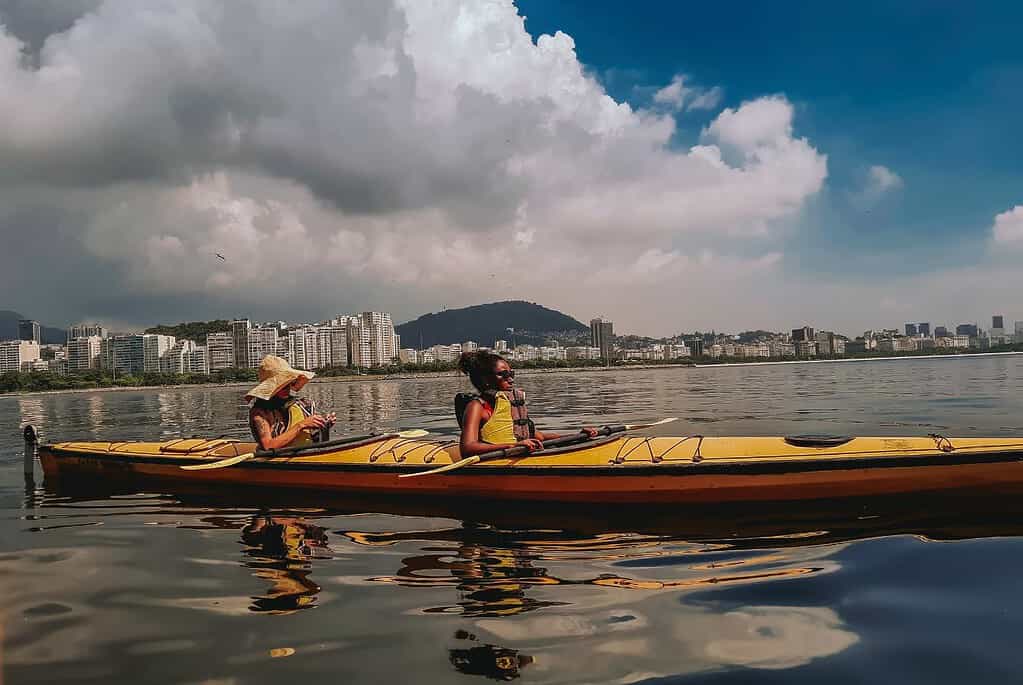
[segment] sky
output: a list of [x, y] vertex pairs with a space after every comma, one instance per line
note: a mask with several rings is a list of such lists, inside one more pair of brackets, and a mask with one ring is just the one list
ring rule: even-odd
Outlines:
[[785, 330], [805, 325], [849, 334], [916, 321], [989, 324], [992, 313], [1023, 321], [1023, 172], [1019, 114], [1023, 106], [1023, 59], [1015, 29], [1023, 20], [1020, 3], [923, 2], [655, 3], [415, 0], [222, 3], [214, 0], [0, 0], [0, 212], [2, 305], [53, 326], [95, 320], [120, 328], [211, 318], [313, 321], [350, 311], [389, 310], [398, 322], [441, 309], [508, 299], [532, 300], [582, 319], [609, 317], [618, 331], [659, 336], [694, 330]]

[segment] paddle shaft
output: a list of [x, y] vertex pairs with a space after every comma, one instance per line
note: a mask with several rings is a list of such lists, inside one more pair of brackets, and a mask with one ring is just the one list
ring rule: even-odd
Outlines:
[[350, 436], [328, 441], [300, 446], [286, 447], [264, 450], [256, 450], [255, 455], [261, 457], [272, 457], [293, 455], [313, 448], [318, 449], [344, 445], [376, 437], [380, 434], [368, 434], [359, 436]]
[[[488, 460], [521, 456], [531, 453], [527, 446], [518, 445], [513, 447], [483, 453], [470, 458], [476, 459], [475, 463]], [[573, 435], [565, 436], [543, 441], [543, 450], [576, 444], [590, 437], [586, 431], [580, 431]], [[627, 430], [627, 426], [622, 425], [605, 426], [597, 430], [597, 437], [606, 436]]]
[[269, 457], [292, 456], [304, 453], [311, 454], [317, 454], [326, 451], [331, 451], [332, 447], [351, 445], [368, 441], [381, 441], [394, 438], [414, 438], [428, 435], [428, 431], [416, 429], [392, 434], [376, 434], [361, 436], [352, 436], [327, 442], [295, 447], [256, 451], [208, 463], [179, 466], [185, 470], [210, 470], [228, 467], [256, 457]]
[[[521, 445], [492, 451], [473, 456], [430, 470], [404, 474], [399, 474], [398, 478], [406, 478], [437, 474], [447, 472], [475, 464], [482, 461], [523, 456], [531, 453], [540, 456], [549, 448], [554, 448], [578, 444], [592, 439], [586, 431], [581, 431], [576, 434], [543, 441], [544, 449], [534, 452], [530, 452], [529, 448]], [[643, 426], [615, 425], [617, 426], [605, 426], [598, 430], [596, 437], [607, 436]]]

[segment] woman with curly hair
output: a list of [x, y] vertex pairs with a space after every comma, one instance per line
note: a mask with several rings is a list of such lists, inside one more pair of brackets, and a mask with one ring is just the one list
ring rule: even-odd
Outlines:
[[[487, 349], [463, 353], [458, 360], [458, 369], [468, 376], [479, 395], [460, 394], [455, 397], [456, 413], [461, 429], [460, 451], [463, 458], [495, 450], [525, 445], [531, 452], [543, 449], [543, 441], [561, 437], [555, 434], [539, 432], [528, 417], [524, 392], [515, 387], [514, 372], [505, 358]], [[594, 438], [597, 434], [596, 429], [585, 427], [584, 431]]]

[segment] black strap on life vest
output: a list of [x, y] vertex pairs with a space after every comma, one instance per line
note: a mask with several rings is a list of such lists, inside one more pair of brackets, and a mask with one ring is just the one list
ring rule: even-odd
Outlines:
[[[513, 421], [515, 428], [516, 436], [535, 438], [536, 431], [534, 422], [527, 416], [525, 394], [520, 390], [516, 389], [511, 392], [510, 403], [512, 407]], [[454, 407], [457, 421], [460, 429], [464, 427], [464, 417], [466, 409], [471, 402], [479, 400], [489, 404], [491, 408], [496, 407], [496, 396], [492, 393], [480, 394], [460, 392], [454, 396]]]
[[455, 395], [454, 400], [454, 407], [457, 421], [460, 429], [463, 428], [464, 416], [466, 409], [470, 403], [480, 398], [479, 394], [460, 392]]

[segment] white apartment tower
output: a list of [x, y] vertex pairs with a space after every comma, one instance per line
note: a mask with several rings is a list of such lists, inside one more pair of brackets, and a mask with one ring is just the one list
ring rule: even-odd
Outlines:
[[190, 340], [180, 340], [160, 359], [160, 370], [165, 373], [173, 373], [182, 374], [186, 373], [209, 374], [209, 368], [207, 356], [207, 349]]
[[207, 335], [207, 358], [209, 371], [213, 371], [227, 369], [234, 367], [235, 363], [234, 342], [234, 336], [232, 332], [216, 332]]
[[296, 369], [311, 370], [321, 367], [318, 345], [317, 328], [309, 326], [289, 329], [288, 334], [290, 362]]
[[100, 359], [102, 338], [97, 335], [71, 338], [67, 343], [67, 368], [70, 373], [100, 368]]
[[107, 337], [108, 333], [106, 328], [99, 324], [89, 324], [84, 323], [73, 325], [69, 328], [67, 337], [68, 341], [78, 338], [96, 337], [103, 338]]
[[362, 326], [365, 330], [368, 337], [370, 360], [362, 365], [370, 366], [381, 366], [390, 364], [397, 355], [397, 340], [390, 314], [379, 312], [363, 312], [360, 316]]
[[40, 359], [40, 348], [38, 342], [26, 340], [0, 342], [0, 373], [21, 371], [24, 365], [29, 365]]
[[177, 341], [174, 336], [155, 334], [143, 334], [143, 372], [161, 372], [161, 361], [166, 354], [174, 347]]
[[348, 339], [346, 327], [328, 325], [317, 327], [317, 343], [320, 359], [320, 367], [343, 367], [348, 365]]
[[[278, 332], [276, 328], [252, 328], [247, 331], [247, 354], [248, 366], [251, 368], [258, 368], [263, 358], [268, 355], [276, 355], [278, 350], [277, 345]], [[236, 348], [236, 361], [237, 359], [237, 346]]]
[[350, 366], [372, 366], [372, 355], [369, 331], [357, 316], [349, 320], [346, 328], [347, 336], [347, 346]]

